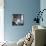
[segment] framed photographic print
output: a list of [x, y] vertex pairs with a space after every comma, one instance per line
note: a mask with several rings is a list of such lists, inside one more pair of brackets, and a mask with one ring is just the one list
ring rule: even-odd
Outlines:
[[24, 14], [13, 14], [12, 17], [12, 23], [13, 27], [15, 25], [24, 25]]

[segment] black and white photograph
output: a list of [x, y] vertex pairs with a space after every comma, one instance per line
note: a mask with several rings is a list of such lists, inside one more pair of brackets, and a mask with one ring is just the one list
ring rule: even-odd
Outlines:
[[12, 25], [24, 25], [24, 14], [13, 14], [12, 17]]

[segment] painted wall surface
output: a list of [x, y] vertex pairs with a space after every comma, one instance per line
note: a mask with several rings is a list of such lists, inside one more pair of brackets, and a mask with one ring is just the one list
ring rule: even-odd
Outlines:
[[[44, 11], [42, 16], [44, 20], [43, 19], [43, 23], [41, 20], [40, 25], [46, 26], [46, 10]], [[41, 0], [40, 3], [40, 7], [41, 11], [44, 9], [46, 9], [46, 0]]]
[[[4, 6], [5, 4], [4, 9], [4, 21], [5, 19], [4, 23], [4, 27], [5, 29], [4, 30], [5, 40], [10, 41], [17, 41], [21, 38], [25, 36], [30, 30], [31, 32], [32, 26], [32, 22], [34, 18], [35, 16], [36, 18], [36, 16], [35, 12], [39, 11], [40, 7], [40, 1], [38, 0], [5, 0], [4, 3], [5, 1]], [[24, 25], [22, 26], [12, 26], [12, 14], [24, 14]]]
[[4, 0], [0, 0], [0, 42], [3, 42], [4, 40]]

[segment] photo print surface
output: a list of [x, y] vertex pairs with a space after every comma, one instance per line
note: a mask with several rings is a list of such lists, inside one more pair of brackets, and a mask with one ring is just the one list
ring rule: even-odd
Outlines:
[[15, 25], [24, 25], [24, 14], [13, 14], [12, 17], [12, 23], [13, 27]]

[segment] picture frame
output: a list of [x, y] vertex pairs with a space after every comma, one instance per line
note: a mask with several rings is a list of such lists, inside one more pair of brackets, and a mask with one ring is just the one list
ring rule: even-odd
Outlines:
[[24, 14], [13, 14], [12, 17], [12, 25], [14, 26], [18, 26], [19, 25], [20, 26], [24, 25]]

